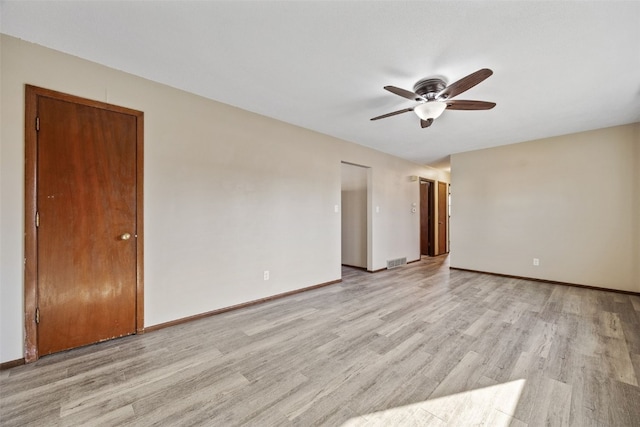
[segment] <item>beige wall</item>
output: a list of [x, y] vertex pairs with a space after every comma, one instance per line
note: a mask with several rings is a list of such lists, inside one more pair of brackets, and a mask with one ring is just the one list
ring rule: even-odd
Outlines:
[[[419, 258], [419, 222], [410, 205], [420, 200], [418, 185], [407, 178], [414, 174], [447, 181], [449, 174], [420, 166], [376, 151], [238, 109], [4, 35], [1, 39], [0, 233], [0, 363], [23, 357], [24, 109], [24, 87], [26, 83], [143, 111], [145, 115], [145, 327], [341, 278], [341, 218], [334, 208], [341, 200], [341, 160], [371, 167], [370, 203], [380, 206], [380, 212], [371, 215], [371, 268], [385, 268], [387, 259], [405, 256], [409, 259]], [[270, 270], [270, 281], [263, 281], [263, 270]]]
[[[640, 292], [640, 124], [633, 124], [453, 155], [452, 166], [451, 266], [476, 270], [630, 291]], [[533, 257], [540, 260], [540, 266], [533, 266]]]

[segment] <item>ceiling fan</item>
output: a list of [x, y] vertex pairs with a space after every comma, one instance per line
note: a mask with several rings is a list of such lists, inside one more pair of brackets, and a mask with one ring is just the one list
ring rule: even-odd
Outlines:
[[377, 120], [411, 111], [415, 112], [420, 119], [421, 128], [429, 127], [436, 118], [440, 116], [445, 109], [456, 110], [487, 110], [493, 108], [496, 104], [492, 102], [469, 100], [454, 100], [450, 99], [470, 89], [483, 81], [493, 74], [492, 70], [484, 68], [477, 71], [447, 86], [445, 81], [440, 78], [426, 78], [419, 81], [414, 85], [413, 92], [393, 86], [385, 86], [384, 89], [402, 97], [418, 102], [418, 105], [371, 118], [371, 120]]

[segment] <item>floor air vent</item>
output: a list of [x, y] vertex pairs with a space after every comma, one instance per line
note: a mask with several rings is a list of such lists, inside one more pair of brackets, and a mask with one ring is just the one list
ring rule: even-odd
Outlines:
[[403, 257], [401, 258], [390, 260], [387, 261], [387, 269], [390, 269], [398, 267], [406, 264], [406, 257]]

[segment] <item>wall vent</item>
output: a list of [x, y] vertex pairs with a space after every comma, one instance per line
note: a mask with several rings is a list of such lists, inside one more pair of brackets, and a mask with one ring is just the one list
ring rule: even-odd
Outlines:
[[390, 269], [398, 267], [407, 264], [406, 257], [402, 257], [402, 258], [393, 259], [387, 261], [387, 269]]

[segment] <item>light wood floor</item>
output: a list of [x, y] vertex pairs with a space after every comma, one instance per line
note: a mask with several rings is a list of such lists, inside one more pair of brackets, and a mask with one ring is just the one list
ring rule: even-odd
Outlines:
[[33, 364], [0, 371], [0, 423], [4, 426], [94, 425], [329, 426], [394, 425], [581, 426], [640, 426], [640, 297], [449, 270], [446, 257], [424, 260], [394, 270], [371, 274], [345, 267], [342, 283], [139, 336], [134, 336], [45, 357]]

